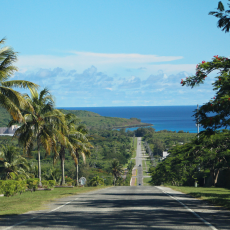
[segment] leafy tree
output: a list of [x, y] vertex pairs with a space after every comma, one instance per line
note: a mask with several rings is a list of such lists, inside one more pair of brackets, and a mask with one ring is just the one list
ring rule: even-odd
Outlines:
[[[209, 12], [209, 15], [212, 15], [218, 18], [219, 18], [217, 25], [220, 28], [222, 28], [222, 31], [229, 32], [230, 26], [230, 10], [225, 10], [223, 3], [220, 1], [219, 1], [217, 9], [219, 11], [213, 11]], [[230, 4], [228, 3], [229, 8], [230, 8]]]
[[163, 151], [165, 148], [162, 142], [158, 139], [154, 139], [153, 141], [154, 145], [153, 151], [154, 155], [158, 155], [162, 157], [163, 155]]
[[[22, 111], [23, 116], [25, 121], [20, 128], [16, 130], [14, 136], [18, 136], [19, 143], [23, 146], [26, 153], [30, 154], [34, 147], [35, 143], [37, 147], [38, 161], [38, 170], [39, 186], [42, 186], [41, 179], [41, 174], [40, 151], [42, 146], [45, 150], [46, 154], [50, 154], [51, 150], [52, 150], [58, 155], [56, 147], [56, 141], [57, 139], [64, 144], [66, 140], [60, 127], [64, 127], [64, 118], [62, 113], [54, 108], [54, 101], [48, 90], [45, 87], [39, 94], [37, 90], [31, 90], [31, 97], [25, 94], [25, 97], [33, 107], [33, 111], [28, 109]], [[16, 122], [12, 121], [10, 124]]]
[[39, 86], [31, 82], [22, 80], [12, 80], [10, 81], [8, 80], [13, 74], [17, 69], [16, 67], [12, 65], [17, 59], [17, 53], [10, 47], [1, 47], [4, 43], [6, 39], [1, 39], [3, 40], [0, 40], [0, 72], [0, 105], [6, 109], [11, 115], [14, 120], [22, 121], [23, 118], [19, 109], [29, 105], [28, 104], [28, 103], [20, 93], [12, 89], [14, 87], [24, 88], [28, 88], [33, 89], [38, 87]]
[[3, 145], [5, 146], [1, 146], [0, 157], [0, 177], [3, 179], [15, 179], [15, 177], [21, 177], [19, 176], [25, 177], [29, 177], [28, 173], [29, 169], [29, 165], [26, 159], [19, 154], [19, 149], [16, 147], [12, 145]]
[[195, 117], [204, 128], [206, 133], [212, 133], [216, 130], [221, 128], [225, 128], [229, 127], [230, 123], [230, 116], [229, 118], [230, 112], [230, 59], [223, 57], [218, 57], [218, 55], [211, 60], [213, 61], [207, 62], [203, 61], [197, 65], [196, 75], [189, 77], [184, 80], [182, 78], [181, 84], [192, 87], [192, 88], [197, 85], [204, 83], [205, 79], [211, 72], [215, 71], [219, 71], [215, 81], [212, 85], [213, 85], [213, 90], [216, 91], [216, 94], [211, 100], [200, 107], [199, 111], [195, 113]]

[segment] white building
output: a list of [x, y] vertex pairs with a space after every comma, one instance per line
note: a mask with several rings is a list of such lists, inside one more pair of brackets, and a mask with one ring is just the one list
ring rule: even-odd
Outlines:
[[167, 151], [163, 151], [163, 159], [165, 159], [169, 154]]
[[10, 127], [0, 127], [0, 135], [2, 136], [6, 135], [11, 136], [13, 136], [15, 132], [20, 126], [16, 125], [14, 125]]

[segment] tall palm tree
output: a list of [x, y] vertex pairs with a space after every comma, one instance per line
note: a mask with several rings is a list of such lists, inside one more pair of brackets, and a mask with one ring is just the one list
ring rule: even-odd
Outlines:
[[12, 65], [17, 59], [17, 53], [10, 47], [2, 47], [5, 41], [5, 39], [1, 39], [3, 40], [0, 40], [0, 105], [8, 111], [11, 115], [14, 120], [22, 121], [23, 119], [22, 115], [19, 108], [23, 108], [24, 106], [28, 106], [28, 103], [20, 93], [12, 89], [13, 87], [26, 88], [34, 89], [38, 87], [39, 86], [31, 82], [22, 80], [13, 80], [9, 81], [8, 79], [12, 76], [17, 69], [16, 67]]
[[112, 165], [112, 173], [114, 177], [114, 185], [115, 187], [115, 183], [117, 179], [123, 172], [122, 164], [121, 166], [119, 162], [117, 159], [113, 159], [112, 163], [111, 167]]
[[41, 147], [43, 147], [48, 155], [53, 150], [57, 155], [56, 142], [57, 137], [64, 146], [66, 140], [63, 134], [63, 129], [65, 129], [64, 120], [63, 114], [58, 110], [54, 109], [54, 100], [49, 92], [45, 87], [39, 94], [37, 90], [30, 89], [31, 95], [30, 97], [27, 95], [24, 96], [28, 101], [31, 106], [32, 104], [33, 112], [29, 109], [25, 110], [21, 110], [25, 121], [20, 128], [16, 130], [14, 136], [18, 136], [18, 140], [20, 144], [22, 144], [24, 148], [24, 152], [30, 154], [36, 143], [38, 155], [38, 170], [39, 186], [42, 186], [41, 179], [41, 174], [40, 151]]
[[73, 143], [79, 142], [79, 137], [84, 138], [82, 133], [75, 130], [76, 123], [80, 121], [74, 114], [70, 113], [64, 115], [65, 123], [67, 127], [66, 132], [62, 134], [64, 134], [66, 138], [65, 146], [64, 144], [60, 144], [60, 148], [59, 155], [61, 162], [61, 170], [62, 172], [61, 185], [64, 185], [65, 183], [65, 175], [64, 166], [66, 149], [68, 149], [71, 154], [72, 157], [75, 158], [75, 154], [74, 153], [75, 149], [74, 148]]
[[80, 125], [76, 128], [76, 132], [77, 131], [85, 135], [80, 136], [82, 137], [74, 140], [76, 141], [72, 140], [73, 145], [75, 149], [75, 157], [74, 157], [76, 169], [76, 175], [77, 187], [79, 184], [79, 180], [78, 176], [79, 172], [78, 165], [79, 167], [79, 159], [80, 155], [82, 156], [84, 163], [87, 156], [88, 158], [91, 154], [90, 149], [93, 148], [89, 141], [90, 138], [88, 136], [87, 138], [88, 132], [84, 125]]
[[2, 147], [1, 145], [0, 158], [0, 178], [3, 179], [11, 179], [16, 176], [16, 177], [21, 175], [25, 177], [29, 177], [28, 175], [29, 165], [26, 159], [19, 154], [19, 149], [16, 147], [12, 145], [3, 145]]

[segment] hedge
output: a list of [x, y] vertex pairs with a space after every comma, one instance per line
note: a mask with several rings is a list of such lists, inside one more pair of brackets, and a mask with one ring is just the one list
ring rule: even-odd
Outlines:
[[[26, 191], [26, 189], [31, 189], [31, 191], [35, 191], [38, 187], [38, 182], [40, 181], [36, 178], [32, 179], [22, 180], [0, 180], [0, 194], [4, 194], [4, 196], [8, 196], [6, 197], [12, 196], [18, 193], [22, 194], [21, 193]], [[42, 183], [44, 188], [49, 188], [54, 187], [55, 183], [55, 181], [53, 180], [48, 180], [50, 181], [44, 180]]]

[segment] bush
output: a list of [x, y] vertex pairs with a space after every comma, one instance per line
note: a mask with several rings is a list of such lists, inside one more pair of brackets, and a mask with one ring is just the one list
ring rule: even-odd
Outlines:
[[4, 196], [8, 196], [7, 197], [14, 195], [16, 192], [16, 184], [14, 180], [7, 180], [4, 182], [3, 191]]
[[35, 178], [31, 179], [27, 179], [28, 190], [29, 189], [30, 189], [34, 191], [38, 188], [38, 184], [39, 180], [38, 178]]
[[41, 181], [42, 183], [43, 188], [49, 188], [49, 181], [47, 180], [43, 180]]
[[4, 181], [0, 180], [0, 194], [1, 194], [5, 193], [3, 191]]
[[49, 181], [49, 186], [52, 187], [54, 187], [56, 183], [56, 181], [54, 180], [49, 180], [48, 183]]
[[56, 184], [55, 180], [42, 180], [42, 184], [44, 188], [49, 188], [54, 187], [55, 183]]
[[20, 181], [14, 181], [16, 182], [15, 191], [17, 194], [19, 191], [20, 195], [23, 191], [24, 193], [27, 188], [27, 184], [26, 181], [22, 180], [18, 180]]
[[72, 178], [66, 176], [65, 181], [68, 186], [72, 186], [74, 184], [74, 180], [72, 180]]
[[16, 193], [20, 193], [20, 194], [26, 190], [27, 186], [26, 181], [21, 181], [23, 180], [18, 181], [14, 180], [1, 180], [0, 183], [0, 193], [3, 193], [5, 197], [6, 195], [7, 197], [15, 195]]

